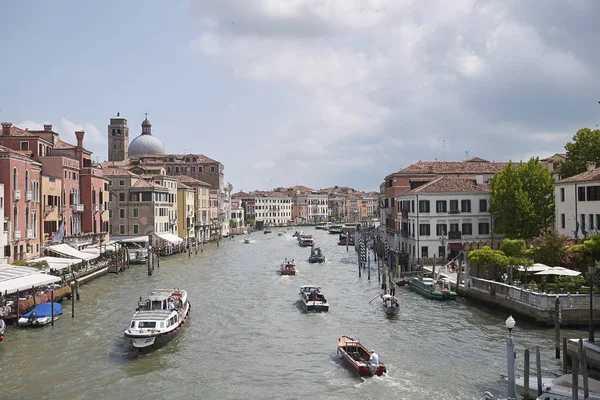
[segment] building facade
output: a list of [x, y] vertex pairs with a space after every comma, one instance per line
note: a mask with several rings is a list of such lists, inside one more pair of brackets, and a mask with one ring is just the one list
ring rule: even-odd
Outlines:
[[[314, 191], [307, 191], [297, 194], [295, 202], [299, 207], [299, 217], [296, 221], [303, 223], [316, 224], [322, 222], [326, 222], [328, 219], [328, 194]], [[302, 215], [302, 211], [306, 212], [306, 216]]]
[[181, 238], [195, 239], [195, 190], [180, 181], [177, 181], [177, 201], [178, 227], [178, 231], [177, 235]]
[[41, 206], [42, 222], [42, 243], [51, 241], [52, 237], [58, 230], [61, 221], [62, 197], [62, 178], [53, 176], [42, 175], [41, 180], [42, 202]]
[[129, 129], [126, 119], [120, 116], [119, 112], [115, 117], [111, 118], [108, 127], [108, 161], [122, 161], [126, 160], [128, 156], [129, 140]]
[[256, 191], [250, 193], [242, 199], [246, 204], [251, 203], [255, 214], [253, 214], [256, 225], [260, 228], [260, 226], [285, 226], [290, 224], [292, 220], [292, 199], [283, 193], [268, 191]]

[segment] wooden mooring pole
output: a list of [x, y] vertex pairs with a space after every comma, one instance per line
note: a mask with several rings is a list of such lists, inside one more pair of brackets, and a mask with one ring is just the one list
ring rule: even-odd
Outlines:
[[16, 311], [17, 321], [20, 317], [20, 292], [17, 288], [16, 295]]
[[75, 316], [75, 295], [74, 290], [75, 292], [74, 286], [75, 285], [71, 284], [71, 304], [72, 318], [76, 317]]
[[562, 364], [563, 374], [567, 374], [567, 350], [567, 338], [565, 337], [563, 337], [563, 360]]
[[561, 320], [560, 305], [560, 301], [558, 296], [556, 296], [555, 305], [555, 357], [556, 359], [560, 359], [560, 326]]
[[366, 251], [367, 261], [368, 281], [369, 280], [370, 282], [371, 277], [370, 260], [370, 250], [367, 245]]
[[54, 291], [52, 288], [51, 293], [51, 326], [54, 326], [54, 317], [55, 313], [54, 304]]
[[529, 394], [529, 390], [530, 362], [530, 354], [529, 349], [525, 349], [524, 352], [524, 400], [530, 400]]
[[579, 359], [578, 355], [574, 355], [572, 358], [572, 400], [579, 400], [578, 380], [579, 374]]

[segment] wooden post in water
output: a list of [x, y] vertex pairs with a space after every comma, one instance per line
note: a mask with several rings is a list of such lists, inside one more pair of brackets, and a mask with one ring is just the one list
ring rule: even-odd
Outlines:
[[432, 275], [432, 277], [435, 281], [435, 277], [436, 261], [436, 256], [434, 253], [433, 258]]
[[381, 257], [379, 257], [378, 259], [377, 257], [377, 262], [378, 278], [378, 283], [382, 282], [381, 281], [381, 270], [380, 266], [381, 262]]
[[75, 316], [75, 299], [74, 286], [75, 285], [71, 284], [71, 302], [72, 314], [72, 318], [76, 317]]
[[147, 269], [148, 267], [148, 276], [152, 276], [152, 264], [153, 252], [151, 248], [148, 252]]
[[541, 363], [541, 356], [540, 347], [536, 345], [536, 366], [537, 386], [537, 393], [538, 397], [542, 395], [542, 384]]
[[524, 400], [528, 400], [530, 399], [529, 394], [529, 388], [530, 364], [530, 356], [529, 349], [525, 349], [524, 352]]
[[573, 356], [572, 361], [572, 400], [579, 400], [578, 394], [578, 386], [579, 364], [579, 358], [577, 354]]
[[20, 293], [19, 289], [17, 289], [16, 294], [16, 311], [17, 321], [20, 317]]
[[366, 254], [367, 258], [367, 263], [368, 277], [369, 282], [371, 278], [370, 261], [370, 250], [367, 244]]
[[349, 232], [347, 232], [346, 235], [346, 249], [348, 252], [349, 248]]
[[34, 308], [37, 304], [37, 302], [35, 290], [35, 286], [32, 286], [33, 302]]
[[54, 326], [54, 317], [55, 313], [54, 306], [54, 291], [52, 288], [51, 293], [51, 325]]
[[567, 338], [565, 337], [563, 337], [563, 364], [562, 362], [563, 375], [568, 373], [567, 372]]
[[583, 379], [584, 400], [585, 398], [586, 400], [589, 396], [589, 384], [588, 380], [587, 361], [587, 353], [585, 349], [583, 349], [581, 353], [581, 362], [582, 368], [581, 372]]
[[79, 284], [79, 280], [77, 280], [75, 281], [76, 293], [76, 300], [80, 300]]
[[583, 372], [584, 368], [583, 367], [583, 359], [582, 355], [583, 351], [583, 339], [580, 338], [578, 344], [578, 348], [577, 353], [580, 361], [579, 370]]
[[556, 351], [555, 357], [556, 359], [560, 359], [560, 320], [560, 303], [559, 296], [556, 296], [555, 305], [555, 353]]

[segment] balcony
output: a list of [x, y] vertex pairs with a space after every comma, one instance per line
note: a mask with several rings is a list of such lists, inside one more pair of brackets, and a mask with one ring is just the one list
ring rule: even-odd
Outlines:
[[13, 190], [13, 200], [16, 201], [20, 200], [21, 196], [21, 191], [17, 189], [15, 190]]
[[56, 209], [56, 206], [52, 205], [45, 205], [44, 208], [44, 217], [46, 217]]
[[15, 230], [13, 236], [13, 240], [17, 241], [20, 240], [21, 240], [21, 231]]
[[33, 239], [34, 237], [34, 233], [33, 229], [29, 229], [25, 232], [27, 232], [27, 239]]
[[94, 213], [98, 213], [99, 209], [99, 205], [97, 204], [93, 204], [93, 211]]
[[73, 204], [72, 207], [72, 212], [75, 213], [80, 213], [84, 212], [84, 205], [82, 204]]
[[452, 231], [448, 232], [448, 239], [451, 240], [460, 240], [462, 239], [462, 235], [460, 231]]
[[26, 191], [26, 201], [31, 201], [33, 196], [32, 195], [32, 191]]

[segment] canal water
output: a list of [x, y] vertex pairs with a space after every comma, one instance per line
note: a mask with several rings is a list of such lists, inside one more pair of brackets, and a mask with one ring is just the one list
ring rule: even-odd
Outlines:
[[[243, 236], [223, 240], [220, 246], [209, 244], [203, 254], [180, 255], [162, 259], [160, 267], [149, 277], [145, 266], [134, 266], [119, 275], [107, 275], [81, 287], [81, 300], [76, 303], [75, 319], [70, 318], [70, 304], [65, 303], [65, 314], [51, 327], [32, 329], [8, 328], [5, 341], [0, 345], [0, 399], [392, 399], [483, 399], [485, 390], [507, 394], [499, 375], [506, 373], [506, 313], [478, 306], [464, 299], [444, 303], [428, 300], [403, 287], [396, 290], [403, 309], [398, 316], [386, 317], [378, 300], [368, 303], [381, 292], [374, 263], [370, 282], [365, 271], [359, 280], [356, 251], [337, 245], [337, 236], [307, 226], [327, 258], [325, 264], [308, 264], [309, 249], [299, 247], [290, 229], [285, 235], [253, 233], [251, 244], [243, 244]], [[131, 349], [123, 334], [137, 305], [137, 299], [156, 288], [182, 288], [188, 291], [192, 309], [189, 324], [175, 340], [153, 353], [140, 355]], [[343, 364], [336, 353], [337, 338], [346, 334], [375, 349], [389, 371], [383, 377], [359, 378]], [[559, 372], [560, 361], [554, 359], [554, 331], [518, 320], [513, 333], [518, 347], [517, 370], [522, 368], [523, 348], [541, 347], [544, 373]], [[305, 284], [319, 284], [330, 303], [330, 312], [321, 314], [304, 314], [297, 303], [299, 287]], [[279, 276], [276, 272], [284, 257], [297, 260], [297, 276]], [[585, 332], [563, 331], [570, 336], [585, 336]]]

